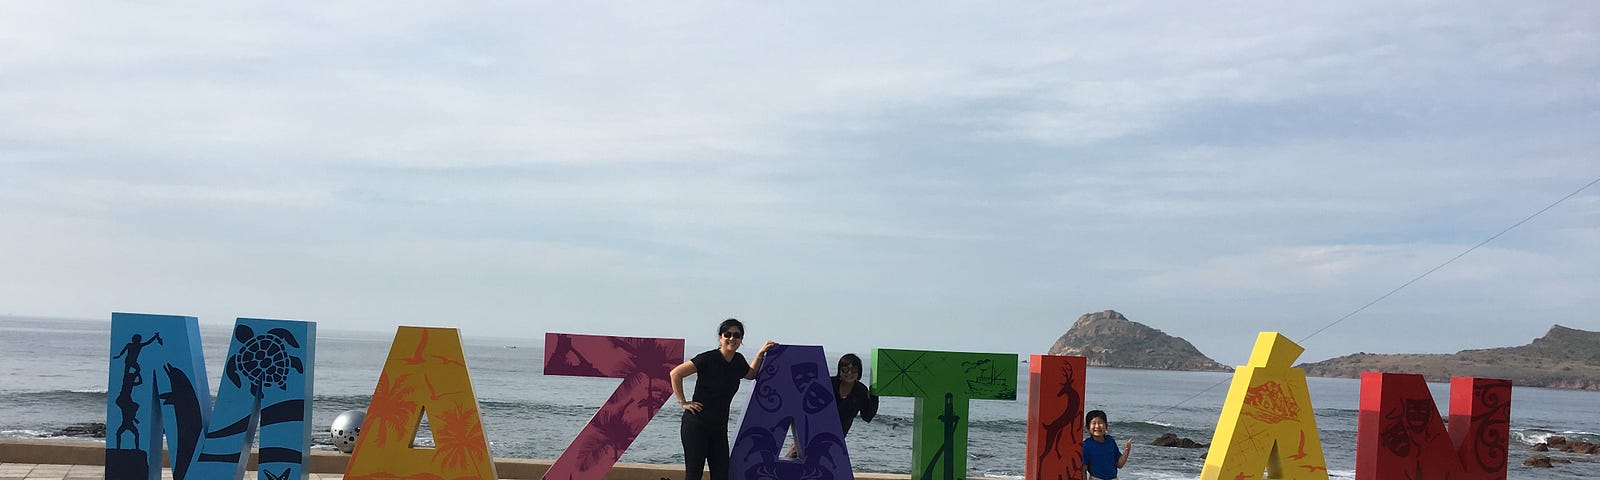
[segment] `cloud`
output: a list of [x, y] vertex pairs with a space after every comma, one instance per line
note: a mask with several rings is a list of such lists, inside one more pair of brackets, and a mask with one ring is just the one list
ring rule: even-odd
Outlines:
[[[533, 318], [560, 327], [677, 332], [650, 319], [716, 318], [740, 311], [776, 335], [859, 345], [878, 341], [967, 350], [1034, 351], [1011, 335], [935, 327], [1006, 319], [1027, 334], [1052, 338], [1081, 313], [1114, 308], [1219, 352], [1262, 327], [1310, 330], [1554, 200], [1593, 176], [1595, 83], [1597, 10], [1584, 3], [1478, 7], [1444, 3], [1192, 6], [1132, 3], [1084, 7], [807, 5], [781, 12], [750, 6], [379, 4], [154, 7], [24, 3], [0, 6], [0, 84], [0, 229], [21, 234], [3, 240], [12, 280], [5, 303], [31, 313], [96, 316], [111, 308], [337, 318], [372, 328], [437, 318]], [[1593, 328], [1594, 196], [1590, 191], [1383, 304], [1396, 316], [1482, 325], [1520, 307]], [[1471, 330], [1450, 330], [1429, 348], [1481, 341]], [[497, 321], [461, 320], [472, 328], [522, 330]]]
[[[1239, 299], [1278, 295], [1303, 295], [1329, 291], [1368, 290], [1376, 297], [1387, 292], [1383, 287], [1396, 288], [1427, 273], [1416, 289], [1479, 289], [1502, 292], [1498, 301], [1505, 301], [1507, 292], [1519, 297], [1526, 295], [1555, 300], [1541, 294], [1539, 286], [1525, 284], [1531, 272], [1539, 272], [1534, 277], [1558, 277], [1565, 282], [1579, 279], [1586, 273], [1583, 268], [1571, 264], [1569, 259], [1528, 252], [1487, 247], [1473, 251], [1470, 258], [1452, 259], [1472, 246], [1468, 245], [1338, 245], [1280, 248], [1212, 258], [1202, 264], [1171, 269], [1141, 278], [1140, 285], [1147, 293], [1170, 297], [1196, 296]], [[1565, 307], [1582, 299], [1575, 296], [1561, 300]], [[1457, 294], [1470, 298], [1480, 292], [1469, 291]], [[1448, 266], [1429, 274], [1432, 269], [1447, 262]], [[1523, 299], [1522, 304], [1547, 302], [1529, 302]]]

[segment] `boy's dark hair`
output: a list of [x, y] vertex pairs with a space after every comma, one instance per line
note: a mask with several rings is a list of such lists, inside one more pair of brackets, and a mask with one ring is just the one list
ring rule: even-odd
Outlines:
[[735, 318], [729, 318], [720, 323], [718, 330], [718, 334], [719, 336], [733, 327], [738, 327], [742, 334], [745, 330], [744, 324]]
[[856, 355], [852, 353], [847, 353], [840, 358], [839, 365], [845, 365], [847, 364], [855, 368], [856, 372], [863, 373], [863, 367], [861, 359]]
[[1109, 423], [1106, 413], [1102, 410], [1092, 410], [1086, 414], [1084, 423], [1086, 429], [1088, 425], [1093, 419], [1098, 418], [1105, 420]]

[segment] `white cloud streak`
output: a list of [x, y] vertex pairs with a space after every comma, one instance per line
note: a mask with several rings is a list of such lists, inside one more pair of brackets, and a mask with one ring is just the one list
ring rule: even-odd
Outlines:
[[[382, 330], [403, 323], [442, 323], [534, 337], [542, 328], [688, 336], [695, 321], [742, 314], [780, 339], [860, 348], [882, 346], [1037, 352], [1049, 344], [959, 327], [1004, 318], [1027, 338], [1054, 337], [1081, 313], [1113, 308], [1193, 341], [1216, 358], [1241, 360], [1256, 329], [1310, 331], [1595, 177], [1600, 10], [1584, 2], [1507, 6], [1448, 3], [1045, 6], [819, 4], [778, 11], [750, 5], [259, 4], [109, 5], [50, 2], [0, 5], [0, 184], [0, 228], [7, 272], [0, 305], [15, 313], [103, 317], [105, 311], [142, 309], [225, 318], [276, 313]], [[1430, 350], [1486, 345], [1485, 328], [1520, 309], [1550, 317], [1511, 332], [1531, 338], [1552, 323], [1600, 330], [1595, 293], [1596, 192], [1587, 192], [1385, 304], [1384, 314], [1431, 326]], [[1410, 348], [1333, 330], [1315, 355]]]

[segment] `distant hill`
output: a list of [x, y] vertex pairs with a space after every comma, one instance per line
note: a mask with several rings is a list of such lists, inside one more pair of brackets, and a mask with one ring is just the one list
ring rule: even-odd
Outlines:
[[1448, 381], [1451, 376], [1465, 376], [1513, 380], [1514, 385], [1568, 389], [1600, 390], [1600, 333], [1554, 325], [1543, 337], [1523, 346], [1461, 351], [1454, 354], [1381, 354], [1359, 353], [1297, 366], [1311, 376], [1359, 378], [1363, 371], [1421, 374], [1429, 381]]
[[1055, 343], [1047, 352], [1051, 355], [1086, 356], [1088, 366], [1193, 371], [1233, 371], [1230, 367], [1221, 364], [1199, 352], [1190, 342], [1128, 319], [1116, 311], [1108, 310], [1083, 315]]

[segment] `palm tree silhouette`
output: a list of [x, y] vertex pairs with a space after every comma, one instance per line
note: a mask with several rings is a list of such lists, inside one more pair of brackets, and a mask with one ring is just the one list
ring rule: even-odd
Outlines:
[[[601, 458], [617, 459], [627, 448], [642, 430], [640, 422], [630, 422], [629, 409], [636, 399], [631, 398], [620, 407], [611, 410], [603, 409], [592, 419], [590, 426], [599, 432], [599, 435], [585, 436], [579, 456], [579, 471], [586, 471], [596, 466]], [[649, 417], [645, 415], [644, 420], [648, 421]]]
[[[648, 410], [647, 414], [652, 415], [663, 405], [670, 394], [669, 373], [682, 359], [681, 346], [674, 356], [673, 343], [659, 339], [652, 339], [628, 337], [611, 337], [612, 346], [625, 354], [619, 370], [630, 373], [624, 377], [620, 390], [641, 389], [648, 400], [638, 406]], [[658, 389], [655, 383], [658, 378], [663, 384]]]
[[488, 455], [484, 433], [478, 422], [478, 413], [476, 409], [464, 409], [458, 405], [456, 409], [444, 412], [439, 416], [440, 426], [434, 431], [437, 441], [433, 458], [447, 470], [466, 470], [470, 467], [473, 473], [481, 478], [481, 470], [479, 466]]
[[[681, 358], [674, 358], [670, 349], [672, 343], [661, 339], [638, 338], [632, 337], [611, 337], [612, 345], [626, 354], [623, 366], [626, 371], [642, 371], [653, 377], [658, 376], [666, 378], [671, 369], [681, 362]], [[677, 357], [683, 356], [680, 350]]]
[[416, 387], [405, 383], [411, 374], [404, 374], [391, 379], [386, 372], [380, 377], [377, 387], [369, 405], [368, 423], [376, 436], [376, 445], [382, 446], [387, 442], [390, 432], [403, 441], [405, 432], [411, 427], [407, 423], [416, 418], [419, 403], [411, 399]]

